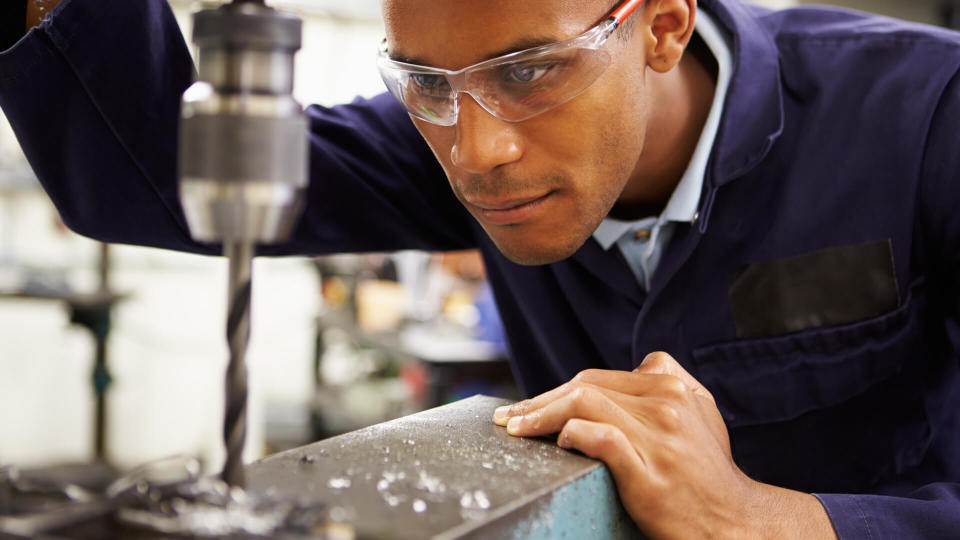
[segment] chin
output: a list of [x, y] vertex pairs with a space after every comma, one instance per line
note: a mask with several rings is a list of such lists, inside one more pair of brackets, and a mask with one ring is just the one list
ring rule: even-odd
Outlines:
[[496, 237], [491, 237], [498, 249], [507, 259], [516, 264], [526, 266], [537, 266], [550, 264], [564, 260], [573, 255], [582, 245], [584, 241], [570, 243], [563, 245], [545, 245], [541, 243], [524, 244], [520, 245], [508, 242], [498, 241]]

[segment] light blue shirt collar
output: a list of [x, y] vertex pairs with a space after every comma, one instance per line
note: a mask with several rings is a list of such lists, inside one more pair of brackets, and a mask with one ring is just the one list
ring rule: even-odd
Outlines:
[[605, 251], [609, 249], [624, 235], [637, 229], [648, 228], [652, 228], [658, 221], [658, 217], [650, 217], [639, 220], [631, 221], [623, 221], [608, 217], [604, 219], [595, 231], [593, 235], [595, 239]]

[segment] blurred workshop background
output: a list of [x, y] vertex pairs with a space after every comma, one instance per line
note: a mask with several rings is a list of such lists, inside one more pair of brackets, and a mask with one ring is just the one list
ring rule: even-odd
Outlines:
[[[0, 463], [37, 466], [102, 459], [122, 468], [177, 453], [197, 456], [210, 471], [222, 464], [223, 373], [227, 356], [223, 330], [227, 267], [224, 260], [128, 246], [104, 246], [66, 231], [37, 183], [7, 123], [0, 114]], [[250, 354], [249, 459], [479, 393], [515, 398], [500, 327], [477, 254], [469, 253], [438, 255], [412, 253], [257, 260]], [[336, 104], [383, 91], [372, 58], [383, 32], [377, 0], [274, 0], [273, 5], [299, 12], [305, 19], [305, 47], [298, 57], [296, 96], [303, 103]], [[960, 0], [845, 0], [831, 3], [960, 29]], [[169, 0], [185, 32], [190, 33], [190, 13], [200, 7], [200, 1]], [[789, 0], [760, 1], [777, 9], [805, 3]]]

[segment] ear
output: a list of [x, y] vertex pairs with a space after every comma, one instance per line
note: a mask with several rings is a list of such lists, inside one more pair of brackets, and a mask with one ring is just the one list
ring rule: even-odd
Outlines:
[[697, 6], [695, 0], [649, 0], [643, 14], [643, 30], [646, 49], [647, 64], [654, 70], [661, 73], [669, 71], [678, 64], [692, 36]]

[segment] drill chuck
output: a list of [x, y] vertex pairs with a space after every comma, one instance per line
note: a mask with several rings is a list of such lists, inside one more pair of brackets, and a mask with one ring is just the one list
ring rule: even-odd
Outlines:
[[307, 184], [308, 151], [307, 122], [300, 105], [293, 99], [294, 56], [301, 45], [302, 21], [257, 2], [246, 0], [195, 14], [193, 38], [198, 47], [199, 80], [184, 93], [180, 137], [180, 197], [192, 236], [202, 242], [236, 242], [277, 243], [287, 239], [302, 207], [303, 192]]

